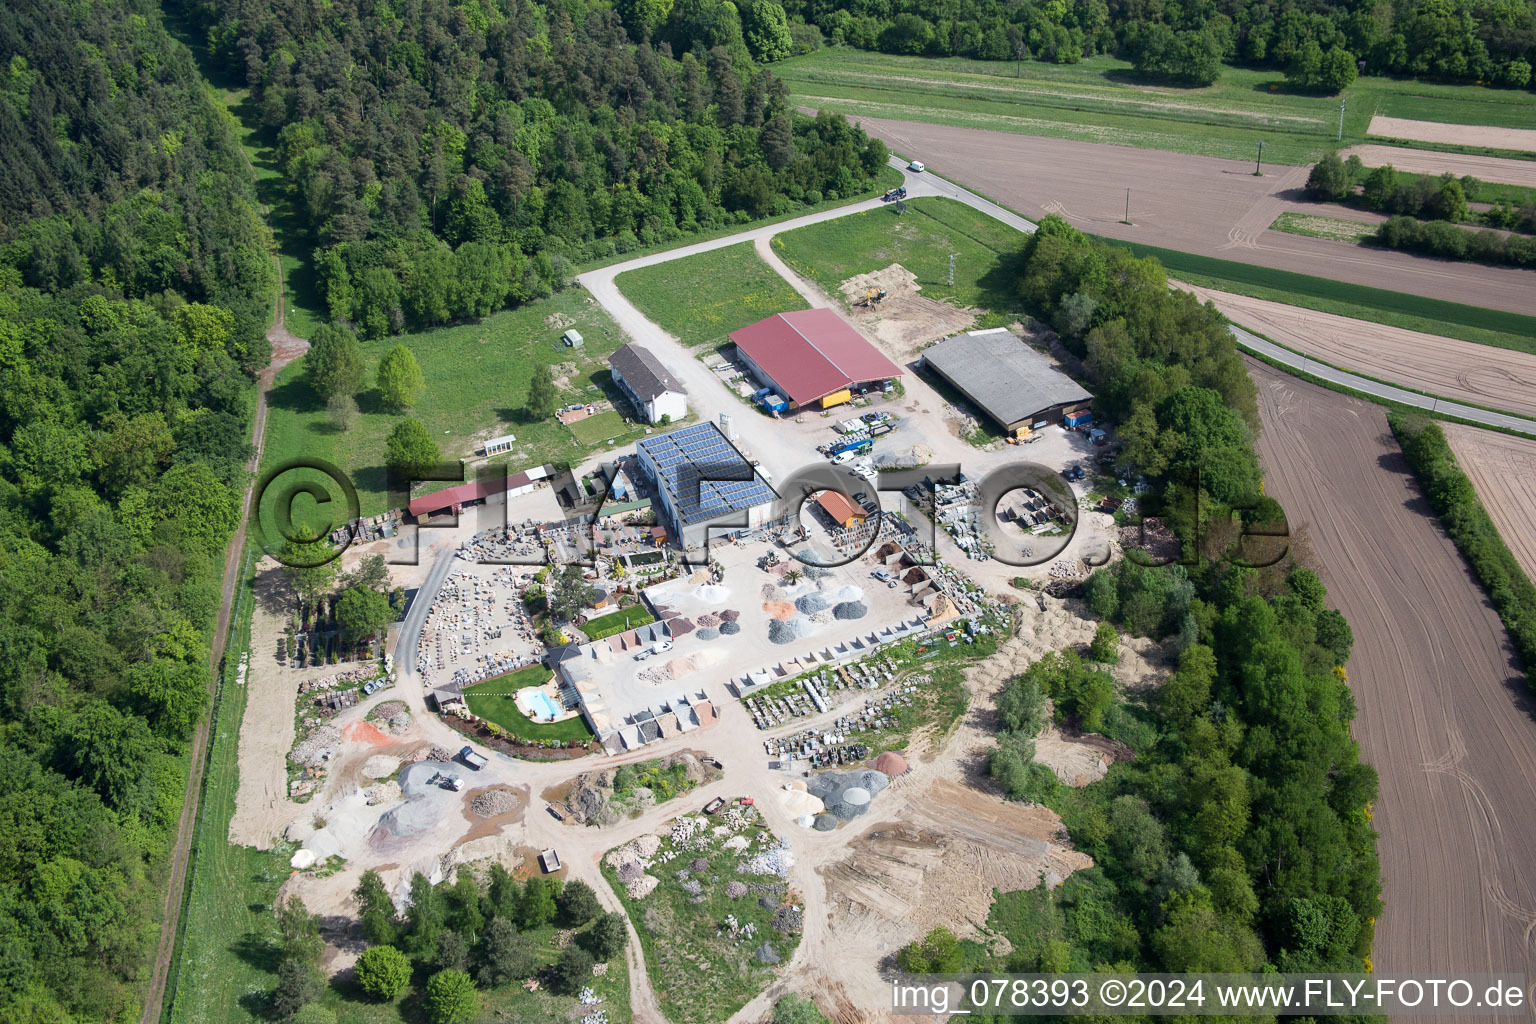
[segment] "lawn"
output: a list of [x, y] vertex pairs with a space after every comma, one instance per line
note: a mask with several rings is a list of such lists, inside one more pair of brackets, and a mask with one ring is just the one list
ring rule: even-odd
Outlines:
[[636, 433], [636, 427], [625, 423], [624, 418], [615, 410], [608, 410], [595, 415], [576, 421], [569, 425], [570, 430], [580, 444], [590, 447], [600, 445], [611, 439], [626, 438]]
[[512, 695], [525, 687], [542, 685], [550, 679], [551, 671], [543, 665], [533, 665], [477, 684], [464, 690], [465, 701], [471, 713], [504, 729], [513, 737], [533, 741], [553, 740], [560, 741], [579, 740], [590, 741], [594, 735], [581, 715], [552, 724], [535, 723], [518, 709]]
[[653, 621], [655, 617], [642, 605], [636, 604], [590, 620], [582, 627], [582, 631], [591, 640], [601, 639]]
[[1304, 214], [1293, 211], [1285, 211], [1269, 226], [1273, 230], [1305, 236], [1354, 243], [1358, 243], [1375, 233], [1376, 225], [1347, 219]]
[[622, 292], [642, 313], [691, 347], [717, 347], [733, 331], [782, 311], [807, 309], [806, 301], [755, 254], [752, 243], [747, 242], [623, 273], [615, 281]]
[[[637, 900], [620, 881], [614, 858], [631, 843], [604, 856], [602, 870], [633, 921], [645, 952], [650, 980], [661, 1010], [674, 1024], [714, 1024], [726, 1020], [774, 980], [775, 968], [760, 961], [755, 953], [766, 941], [779, 962], [788, 961], [800, 940], [798, 929], [783, 933], [772, 925], [776, 916], [783, 925], [792, 913], [780, 905], [768, 910], [758, 901], [766, 896], [774, 903], [788, 898], [787, 884], [776, 875], [743, 873], [740, 868], [775, 842], [754, 809], [731, 806], [710, 819], [697, 814], [675, 819], [672, 833], [661, 836], [658, 853], [639, 862], [659, 882], [653, 892]], [[733, 900], [725, 891], [731, 882], [742, 882], [747, 892]], [[680, 842], [672, 838], [680, 826], [697, 828]], [[727, 842], [747, 840], [747, 848], [739, 852], [724, 847]], [[705, 858], [709, 865], [696, 873], [690, 866], [695, 858]], [[729, 836], [716, 836], [711, 829], [722, 825]]]
[[[308, 384], [302, 358], [281, 371], [271, 394], [263, 467], [264, 471], [296, 459], [323, 459], [337, 466], [354, 483], [363, 515], [374, 515], [387, 508], [384, 456], [386, 436], [403, 417], [384, 410], [372, 385], [378, 361], [397, 342], [410, 348], [419, 361], [427, 385], [411, 415], [424, 423], [448, 460], [475, 456], [483, 439], [511, 433], [518, 437], [513, 451], [495, 461], [519, 469], [547, 462], [577, 462], [613, 434], [589, 444], [579, 443], [557, 419], [528, 422], [522, 408], [534, 364], [549, 365], [561, 391], [560, 403], [601, 400], [613, 394], [606, 358], [622, 341], [617, 327], [582, 289], [572, 288], [555, 296], [469, 323], [365, 343], [365, 390], [358, 398], [360, 414], [346, 433], [336, 431], [319, 396]], [[587, 340], [582, 349], [564, 348], [558, 337], [566, 326], [575, 326]], [[299, 516], [313, 515], [313, 502], [300, 498]], [[619, 439], [643, 436], [643, 425], [618, 435]], [[272, 510], [264, 502], [263, 522]]]
[[[1337, 142], [1339, 99], [1290, 92], [1279, 71], [1225, 67], [1218, 83], [1202, 89], [1144, 85], [1126, 60], [1098, 55], [1073, 66], [900, 56], [837, 48], [795, 58], [776, 65], [775, 72], [789, 84], [793, 102], [849, 114], [981, 128], [1224, 157], [1251, 158], [1261, 138], [1266, 162], [1297, 164], [1310, 162]], [[1364, 141], [1373, 114], [1457, 123], [1536, 127], [1536, 107], [1519, 91], [1365, 77], [1344, 92], [1343, 145]]]
[[[898, 263], [914, 274], [924, 296], [953, 302], [959, 306], [997, 312], [1023, 312], [1015, 287], [1017, 276], [1012, 259], [1026, 236], [982, 213], [951, 199], [921, 198], [907, 203], [904, 215], [890, 206], [800, 228], [774, 237], [772, 245], [797, 272], [814, 281], [830, 295], [841, 296], [842, 281]], [[950, 255], [954, 255], [954, 285], [949, 284]]]

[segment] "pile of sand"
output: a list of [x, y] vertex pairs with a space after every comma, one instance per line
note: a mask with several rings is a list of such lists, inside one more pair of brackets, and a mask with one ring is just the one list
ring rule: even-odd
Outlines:
[[762, 606], [764, 611], [774, 620], [787, 620], [794, 617], [796, 610], [794, 606], [788, 602], [780, 601], [765, 601]]
[[399, 769], [401, 762], [400, 758], [382, 754], [372, 756], [367, 759], [362, 767], [361, 772], [364, 777], [371, 779], [383, 779], [392, 776]]
[[696, 587], [693, 593], [697, 599], [709, 604], [720, 604], [729, 598], [731, 592], [728, 588], [715, 584], [707, 584]]
[[892, 751], [887, 751], [880, 754], [874, 761], [874, 768], [890, 777], [895, 777], [905, 774], [909, 769], [906, 759], [899, 753]]

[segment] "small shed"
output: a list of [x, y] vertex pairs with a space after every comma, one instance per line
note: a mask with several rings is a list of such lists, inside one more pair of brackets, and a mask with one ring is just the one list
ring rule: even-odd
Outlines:
[[562, 336], [562, 340], [566, 347], [577, 348], [584, 346], [584, 340], [581, 334], [573, 328], [564, 332]]

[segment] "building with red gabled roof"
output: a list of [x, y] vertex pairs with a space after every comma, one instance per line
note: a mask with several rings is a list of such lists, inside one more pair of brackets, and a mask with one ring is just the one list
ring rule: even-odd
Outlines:
[[729, 337], [737, 346], [738, 355], [763, 385], [786, 397], [791, 408], [811, 406], [826, 408], [849, 400], [854, 387], [887, 381], [903, 374], [903, 370], [877, 349], [834, 310], [821, 308], [780, 313], [731, 333]]

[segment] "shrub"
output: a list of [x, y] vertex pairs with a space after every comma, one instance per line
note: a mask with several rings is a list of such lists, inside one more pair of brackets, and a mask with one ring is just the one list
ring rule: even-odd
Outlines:
[[391, 1000], [398, 996], [409, 982], [411, 975], [411, 965], [406, 956], [392, 945], [372, 946], [361, 955], [355, 967], [355, 976], [359, 986], [365, 993], [378, 1000]]
[[478, 1015], [480, 1008], [480, 998], [469, 975], [462, 970], [446, 969], [434, 974], [427, 983], [425, 1004], [428, 1018], [435, 1024], [465, 1024]]

